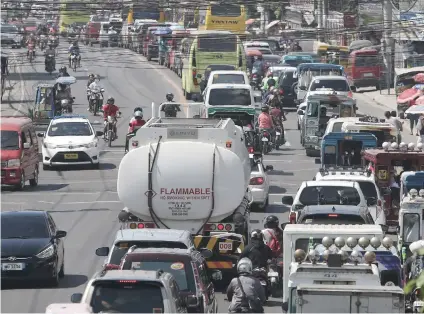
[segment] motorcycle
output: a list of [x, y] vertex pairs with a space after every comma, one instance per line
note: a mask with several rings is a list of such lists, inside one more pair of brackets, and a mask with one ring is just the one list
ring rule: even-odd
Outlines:
[[250, 78], [250, 84], [254, 90], [255, 89], [260, 90], [261, 85], [262, 81], [262, 79], [258, 74], [254, 73], [253, 72]]
[[106, 122], [105, 120], [106, 125], [104, 134], [104, 138], [108, 143], [108, 147], [111, 147], [111, 143], [116, 139], [116, 135], [114, 131], [114, 126], [116, 122], [116, 121], [113, 117], [109, 116], [108, 117]]
[[268, 273], [266, 268], [262, 267], [263, 268], [257, 268], [253, 269], [252, 274], [254, 277], [258, 278], [260, 282], [266, 293], [266, 300], [268, 300], [268, 299], [271, 294], [270, 283], [268, 279]]
[[272, 138], [271, 133], [265, 130], [261, 130], [259, 134], [259, 137], [261, 149], [262, 154], [265, 155], [272, 151]]
[[47, 42], [47, 37], [44, 35], [40, 35], [39, 46], [41, 51], [42, 51], [46, 48]]
[[35, 57], [35, 49], [34, 44], [28, 44], [28, 53], [27, 51], [28, 58], [30, 62], [31, 64], [32, 62]]
[[284, 131], [282, 127], [280, 126], [279, 126], [275, 128], [276, 130], [275, 143], [274, 145], [276, 150], [278, 150], [280, 146], [280, 145], [284, 145], [285, 141], [284, 135]]
[[50, 75], [54, 70], [54, 61], [55, 57], [52, 55], [47, 55], [46, 58], [46, 64], [45, 68], [46, 72], [48, 72]]
[[78, 56], [79, 58], [78, 54], [74, 53], [71, 53], [70, 60], [70, 67], [74, 70], [72, 71], [76, 72], [76, 70], [78, 63]]
[[89, 93], [89, 111], [93, 113], [94, 116], [96, 116], [98, 111], [101, 109], [103, 102], [103, 98], [104, 100], [103, 94], [105, 90], [103, 88], [99, 88], [95, 90], [91, 90], [90, 88], [87, 88], [87, 93]]
[[273, 259], [271, 263], [269, 265], [268, 276], [268, 280], [270, 284], [270, 292], [272, 297], [280, 297], [282, 278], [283, 271], [281, 266], [282, 264], [282, 260], [277, 259]]

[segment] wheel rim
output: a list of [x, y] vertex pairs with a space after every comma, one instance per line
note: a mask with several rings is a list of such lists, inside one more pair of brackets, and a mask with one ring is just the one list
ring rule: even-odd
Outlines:
[[38, 168], [36, 168], [34, 172], [34, 181], [37, 185], [38, 183]]
[[23, 173], [21, 174], [21, 178], [20, 187], [23, 189], [25, 186], [25, 177]]

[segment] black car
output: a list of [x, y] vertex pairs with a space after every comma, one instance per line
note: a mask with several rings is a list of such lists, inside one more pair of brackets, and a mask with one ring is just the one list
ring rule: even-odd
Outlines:
[[297, 69], [294, 67], [290, 67], [288, 66], [285, 70], [281, 72], [278, 81], [278, 88], [280, 91], [280, 95], [283, 95], [283, 99], [282, 101], [283, 107], [291, 107], [295, 108], [295, 100], [297, 99], [297, 95], [294, 87], [298, 80], [292, 76], [296, 70]]
[[67, 233], [58, 229], [53, 219], [50, 214], [44, 211], [18, 211], [14, 212], [1, 212], [1, 271], [2, 281], [26, 280], [43, 281], [57, 287], [59, 282], [59, 278], [64, 277], [64, 243], [63, 239]]

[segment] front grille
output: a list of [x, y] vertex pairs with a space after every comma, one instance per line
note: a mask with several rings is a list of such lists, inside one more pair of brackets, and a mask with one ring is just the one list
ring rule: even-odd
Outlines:
[[[51, 160], [51, 162], [65, 162], [69, 163], [76, 162], [91, 162], [91, 159], [85, 152], [81, 151], [72, 151], [70, 152], [58, 152]], [[65, 154], [78, 154], [78, 158], [76, 159], [65, 159]]]

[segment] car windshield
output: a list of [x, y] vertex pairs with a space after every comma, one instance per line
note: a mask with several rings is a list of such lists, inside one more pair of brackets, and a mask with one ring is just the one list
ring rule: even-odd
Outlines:
[[19, 30], [15, 27], [11, 26], [2, 26], [0, 29], [2, 34], [3, 33], [9, 34], [13, 33], [17, 33], [18, 31]]
[[32, 239], [39, 238], [48, 238], [49, 236], [45, 217], [32, 215], [23, 216], [17, 215], [11, 216], [1, 215], [1, 239], [26, 238]]
[[115, 281], [99, 281], [94, 284], [94, 289], [90, 305], [95, 313], [103, 312], [104, 313], [164, 313], [164, 305], [161, 287], [160, 283], [142, 282], [129, 280], [125, 280], [125, 282]]
[[310, 91], [316, 91], [320, 89], [332, 89], [337, 92], [348, 92], [349, 90], [349, 86], [346, 81], [347, 80], [339, 80], [341, 79], [333, 80], [319, 79], [315, 79], [312, 83], [310, 87]]
[[249, 83], [245, 81], [245, 76], [241, 74], [214, 74], [212, 83], [215, 84], [221, 84], [219, 83], [226, 84], [247, 84]]
[[303, 189], [300, 195], [299, 200], [300, 203], [305, 206], [316, 205], [359, 205], [360, 201], [360, 196], [358, 192], [355, 188], [351, 187], [339, 186], [308, 186]]
[[337, 122], [333, 124], [333, 128], [331, 132], [341, 132], [342, 126], [344, 122]]
[[377, 193], [376, 186], [373, 182], [365, 181], [357, 181], [360, 186], [361, 190], [364, 195], [365, 199], [367, 199], [371, 197], [377, 199], [378, 197]]
[[141, 254], [135, 254], [127, 257], [122, 267], [123, 270], [129, 270], [133, 269], [135, 270], [156, 271], [160, 269], [173, 275], [178, 284], [178, 285], [181, 290], [191, 291], [195, 291], [194, 279], [192, 267], [189, 263], [185, 263], [180, 261], [170, 260], [168, 258], [160, 256], [150, 257], [141, 257]]
[[170, 248], [187, 249], [187, 246], [183, 243], [179, 242], [157, 241], [132, 241], [128, 242], [117, 242], [114, 247], [111, 256], [109, 263], [111, 264], [118, 265], [121, 263], [121, 260], [125, 255], [130, 247], [135, 245], [139, 248], [146, 248], [150, 247], [159, 248]]
[[222, 89], [216, 88], [218, 89], [211, 89], [209, 96], [209, 105], [214, 106], [247, 106], [251, 105], [251, 93], [250, 89], [230, 88], [226, 88]]
[[366, 223], [362, 217], [357, 215], [341, 214], [336, 214], [330, 213], [332, 214], [320, 214], [308, 215], [303, 218], [301, 224], [320, 224], [337, 225], [341, 225], [364, 224]]
[[55, 123], [51, 125], [48, 132], [48, 136], [52, 137], [63, 136], [89, 136], [93, 135], [93, 132], [89, 123], [87, 122], [58, 122], [60, 123]]
[[19, 149], [19, 136], [18, 132], [14, 131], [5, 131], [3, 130], [0, 132], [1, 136], [1, 149], [4, 150], [15, 150]]

